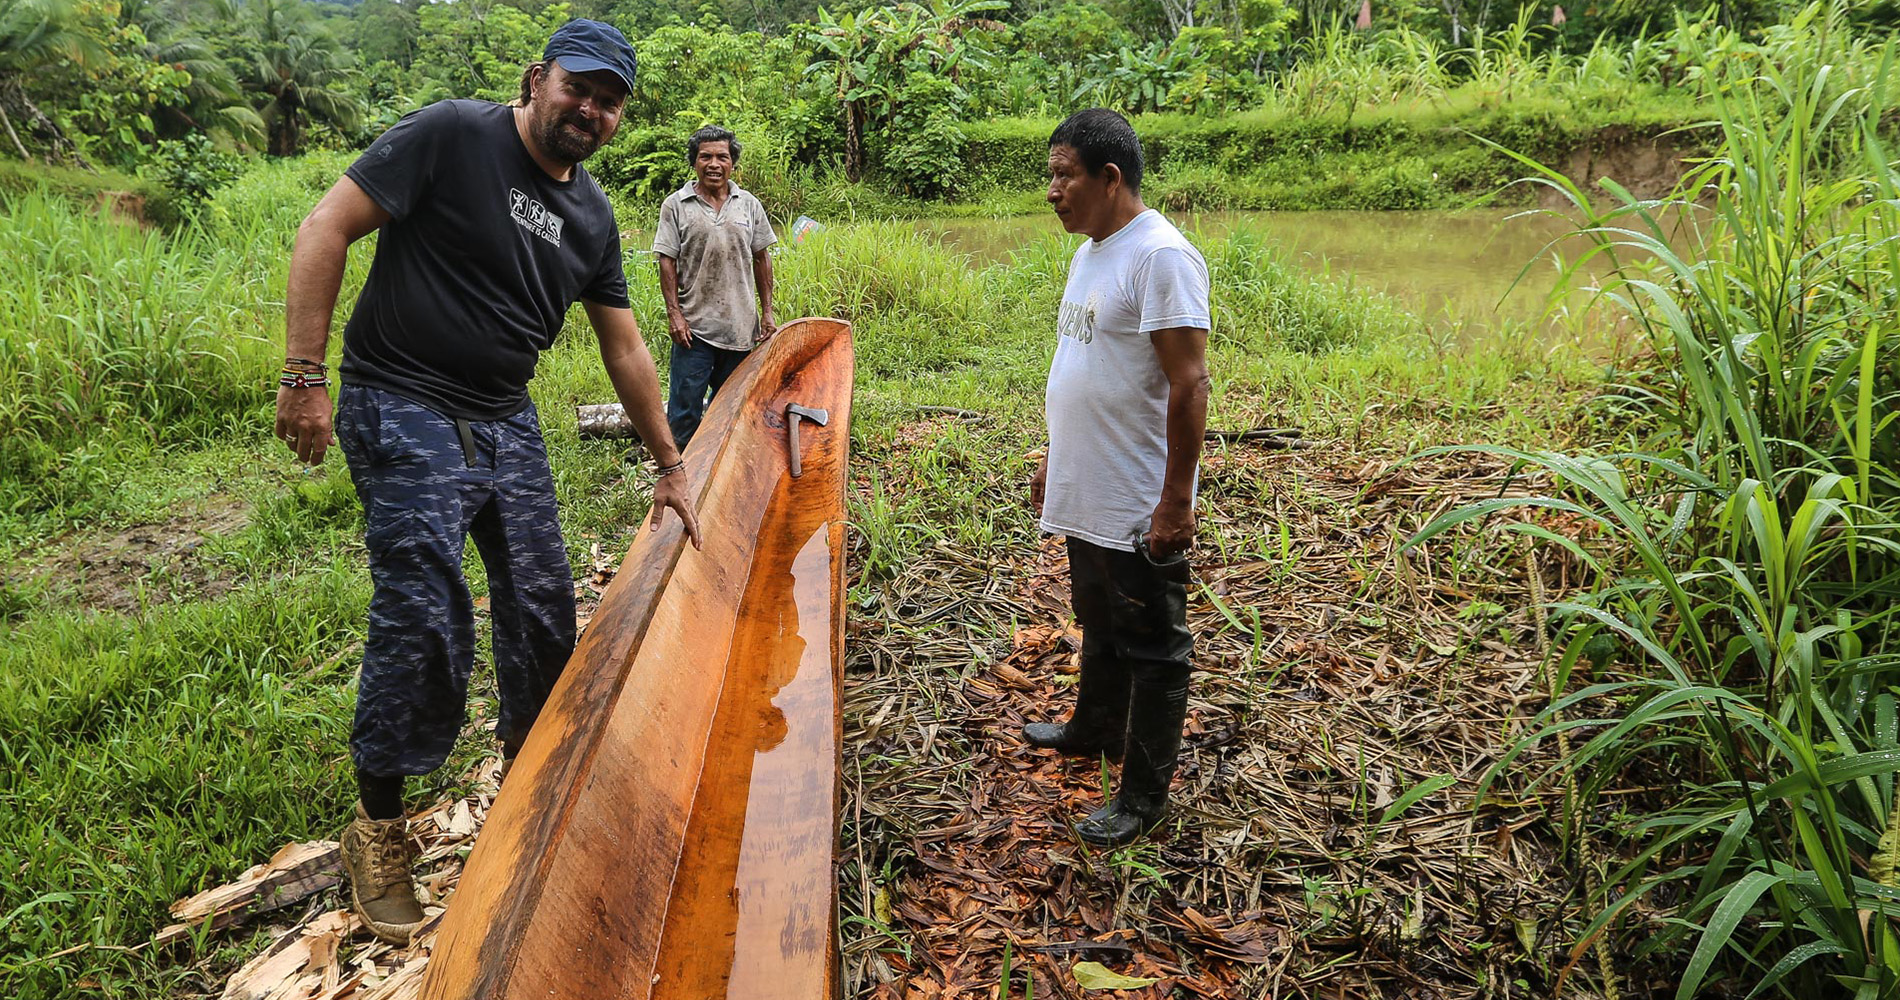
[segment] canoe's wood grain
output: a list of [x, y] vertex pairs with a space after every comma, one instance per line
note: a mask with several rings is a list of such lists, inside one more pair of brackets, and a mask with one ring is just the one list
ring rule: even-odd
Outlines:
[[[837, 994], [834, 879], [842, 626], [844, 489], [853, 359], [848, 324], [808, 318], [790, 323], [739, 368], [718, 395], [686, 455], [705, 546], [694, 551], [674, 516], [639, 537], [610, 586], [491, 812], [446, 914], [422, 993], [429, 1000], [596, 998], [825, 998]], [[789, 477], [784, 410], [789, 402], [831, 411], [828, 425], [801, 427], [803, 478]]]

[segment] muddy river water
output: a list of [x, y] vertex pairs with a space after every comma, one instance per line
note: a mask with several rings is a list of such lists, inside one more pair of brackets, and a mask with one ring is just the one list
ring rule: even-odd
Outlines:
[[[1457, 212], [1351, 211], [1170, 213], [1170, 217], [1185, 230], [1213, 237], [1248, 231], [1284, 247], [1290, 258], [1324, 280], [1390, 294], [1442, 334], [1475, 345], [1496, 337], [1534, 336], [1546, 342], [1579, 342], [1596, 354], [1611, 349], [1610, 306], [1601, 303], [1598, 316], [1547, 315], [1548, 298], [1559, 277], [1553, 250], [1575, 258], [1588, 246], [1581, 238], [1567, 238], [1572, 224], [1557, 216], [1513, 210], [1475, 209]], [[1007, 260], [1010, 252], [1060, 228], [1053, 214], [995, 219], [936, 219], [917, 222], [918, 229], [938, 235], [946, 245], [969, 255], [976, 266]], [[1575, 291], [1563, 300], [1570, 313], [1582, 313], [1590, 297]]]

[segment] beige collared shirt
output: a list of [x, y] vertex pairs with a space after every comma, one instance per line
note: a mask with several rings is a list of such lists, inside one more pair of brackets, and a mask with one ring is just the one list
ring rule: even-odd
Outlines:
[[731, 350], [750, 350], [756, 342], [761, 327], [752, 255], [778, 242], [762, 204], [748, 192], [728, 181], [729, 195], [717, 212], [701, 197], [692, 181], [668, 197], [661, 208], [652, 251], [677, 261], [680, 305], [695, 341]]

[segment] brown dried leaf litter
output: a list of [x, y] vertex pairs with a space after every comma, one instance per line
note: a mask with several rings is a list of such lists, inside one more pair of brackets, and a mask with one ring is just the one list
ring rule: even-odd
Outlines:
[[[1011, 996], [1063, 997], [1083, 997], [1072, 970], [1083, 959], [1160, 982], [1121, 997], [1498, 997], [1514, 978], [1547, 989], [1575, 930], [1571, 880], [1545, 833], [1548, 798], [1514, 797], [1507, 782], [1474, 811], [1475, 783], [1543, 700], [1535, 631], [1527, 609], [1526, 551], [1517, 536], [1477, 526], [1416, 554], [1399, 554], [1401, 544], [1432, 517], [1479, 498], [1524, 495], [1537, 485], [1490, 458], [1451, 455], [1405, 465], [1319, 451], [1264, 454], [1240, 446], [1210, 456], [1203, 471], [1203, 509], [1235, 552], [1200, 551], [1189, 616], [1199, 647], [1186, 746], [1173, 794], [1177, 812], [1153, 843], [1110, 853], [1084, 849], [1069, 825], [1102, 802], [1102, 765], [1025, 748], [1015, 736], [1022, 722], [1061, 719], [1071, 701], [1079, 638], [1068, 615], [1067, 569], [1059, 541], [1000, 556], [941, 546], [879, 594], [884, 613], [853, 619], [846, 693], [845, 937], [851, 995], [910, 1000], [997, 996], [1006, 942], [1012, 954]], [[1546, 595], [1573, 585], [1571, 567], [1552, 552], [1538, 552]], [[1409, 790], [1442, 775], [1452, 783], [1378, 823]], [[1542, 525], [1576, 537], [1582, 526], [1539, 514]]]
[[[1556, 790], [1521, 796], [1503, 782], [1474, 810], [1476, 781], [1543, 701], [1523, 539], [1478, 527], [1417, 553], [1400, 554], [1401, 543], [1433, 516], [1479, 498], [1526, 494], [1534, 484], [1491, 458], [1452, 455], [1404, 465], [1318, 451], [1260, 453], [1241, 446], [1208, 456], [1201, 507], [1238, 552], [1199, 551], [1189, 619], [1197, 638], [1197, 670], [1173, 814], [1154, 841], [1110, 853], [1083, 848], [1068, 825], [1102, 801], [1101, 765], [1027, 749], [1014, 736], [1023, 721], [1060, 719], [1071, 699], [1080, 636], [1068, 614], [1066, 565], [1059, 542], [976, 553], [940, 540], [849, 612], [839, 898], [847, 996], [895, 1000], [994, 999], [1010, 952], [1010, 997], [1055, 997], [1503, 997], [1514, 979], [1547, 995], [1578, 929], [1574, 876], [1558, 854], [1547, 818]], [[433, 939], [435, 921], [405, 950], [374, 942], [349, 919], [332, 887], [233, 978], [225, 996], [298, 1000], [414, 997]], [[448, 896], [493, 793], [440, 803], [413, 825], [425, 842], [424, 881], [438, 898]], [[1157, 983], [1110, 994], [1083, 991], [1072, 970], [1082, 961]], [[1535, 554], [1546, 597], [1574, 585], [1572, 566], [1548, 546]], [[1451, 783], [1385, 819], [1405, 792], [1443, 775]], [[1577, 538], [1587, 526], [1540, 514], [1542, 525]], [[1591, 996], [1574, 973], [1567, 993]]]

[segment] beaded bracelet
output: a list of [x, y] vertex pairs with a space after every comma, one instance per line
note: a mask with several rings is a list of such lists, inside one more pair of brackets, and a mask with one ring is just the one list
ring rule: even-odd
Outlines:
[[682, 459], [675, 463], [666, 467], [656, 468], [656, 479], [660, 479], [685, 470], [686, 462]]
[[287, 368], [281, 372], [279, 386], [298, 389], [309, 388], [321, 388], [329, 385], [329, 381], [323, 373], [319, 372], [314, 373], [294, 371]]

